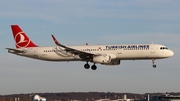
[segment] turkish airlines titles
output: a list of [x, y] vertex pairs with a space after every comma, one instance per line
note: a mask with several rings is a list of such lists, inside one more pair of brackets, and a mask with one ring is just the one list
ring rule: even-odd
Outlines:
[[141, 48], [145, 49], [149, 49], [150, 46], [148, 45], [122, 45], [116, 46], [112, 45], [114, 46], [106, 46], [106, 49], [140, 49], [138, 48], [142, 49]]

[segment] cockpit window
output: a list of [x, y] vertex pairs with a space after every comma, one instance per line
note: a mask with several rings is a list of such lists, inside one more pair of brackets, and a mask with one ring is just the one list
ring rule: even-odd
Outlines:
[[168, 48], [166, 47], [160, 47], [161, 50], [166, 50], [164, 49], [168, 50]]

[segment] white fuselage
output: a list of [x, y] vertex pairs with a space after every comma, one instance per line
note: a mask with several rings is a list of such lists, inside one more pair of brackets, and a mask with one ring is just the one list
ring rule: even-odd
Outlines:
[[[167, 58], [173, 55], [174, 53], [170, 50], [165, 47], [165, 46], [158, 44], [121, 44], [117, 45], [99, 45], [75, 46], [68, 46], [74, 49], [90, 53], [97, 54], [105, 54], [111, 56], [112, 59], [121, 60], [126, 60], [151, 59], [158, 59]], [[22, 50], [26, 51], [23, 53], [19, 53], [8, 51], [11, 53], [27, 57], [37, 59], [49, 61], [85, 61], [80, 59], [79, 55], [77, 55], [71, 54], [71, 53], [64, 50], [65, 49], [59, 46], [53, 46], [51, 47], [40, 47], [24, 48], [20, 48], [17, 50]]]

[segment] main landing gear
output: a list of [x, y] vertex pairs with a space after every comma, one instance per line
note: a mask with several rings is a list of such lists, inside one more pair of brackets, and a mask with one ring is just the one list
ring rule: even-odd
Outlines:
[[156, 68], [155, 59], [152, 59], [153, 67], [154, 68]]
[[[90, 68], [90, 64], [89, 66], [88, 61], [84, 66], [85, 69], [89, 69]], [[97, 69], [97, 65], [96, 67], [95, 62], [91, 67], [92, 70], [96, 70]]]

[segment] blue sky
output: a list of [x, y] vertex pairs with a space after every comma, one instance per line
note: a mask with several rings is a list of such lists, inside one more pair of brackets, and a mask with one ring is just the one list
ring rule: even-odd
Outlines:
[[[6, 0], [1, 0], [0, 3], [0, 77], [0, 95], [21, 93], [42, 92], [87, 92], [91, 91], [108, 92], [121, 92], [144, 93], [151, 92], [149, 93], [158, 92], [179, 92], [180, 79], [179, 81], [180, 73], [179, 63], [180, 57], [180, 39], [180, 11], [179, 13], [180, 5], [180, 0], [153, 0], [149, 1], [141, 0], [25, 0], [27, 1], [21, 0], [12, 1]], [[10, 54], [5, 49], [5, 47], [15, 47], [10, 27], [11, 24], [18, 24], [33, 41], [40, 46], [52, 46], [54, 44], [51, 38], [51, 34], [54, 34], [61, 43], [68, 45], [83, 45], [87, 42], [90, 44], [114, 44], [137, 43], [157, 43], [165, 45], [174, 51], [175, 55], [170, 58], [156, 61], [157, 65], [156, 69], [152, 68], [152, 64], [151, 60], [133, 61], [121, 61], [120, 66], [111, 66], [97, 65], [98, 69], [95, 71], [83, 69], [84, 62], [49, 62], [25, 58]]]

